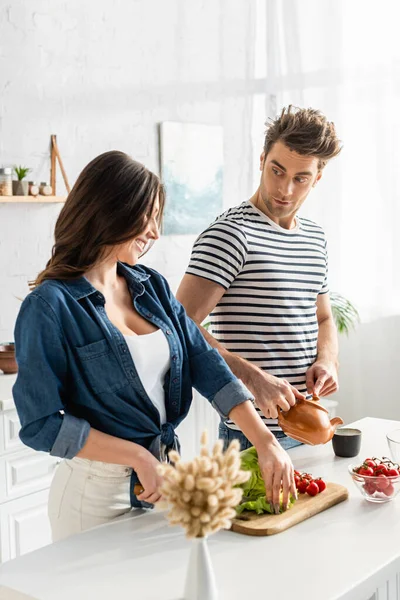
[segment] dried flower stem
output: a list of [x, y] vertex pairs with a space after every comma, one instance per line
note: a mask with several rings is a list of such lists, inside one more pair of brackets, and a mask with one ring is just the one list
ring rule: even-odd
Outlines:
[[210, 455], [207, 445], [207, 435], [204, 431], [201, 437], [201, 454], [190, 462], [184, 463], [177, 452], [172, 451], [168, 454], [172, 464], [163, 464], [159, 466], [159, 471], [163, 476], [164, 480], [160, 490], [164, 501], [168, 504], [169, 510], [167, 516], [171, 525], [181, 525], [185, 530], [188, 538], [207, 536], [223, 528], [227, 529], [231, 528], [231, 520], [236, 514], [235, 507], [241, 502], [243, 491], [239, 488], [234, 487], [250, 479], [250, 473], [241, 470], [241, 463], [239, 453], [240, 446], [237, 440], [232, 441], [224, 454], [223, 449], [223, 442], [219, 440], [215, 443]]

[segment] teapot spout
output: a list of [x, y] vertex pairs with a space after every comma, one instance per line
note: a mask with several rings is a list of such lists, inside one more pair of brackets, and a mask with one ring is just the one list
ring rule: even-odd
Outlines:
[[339, 417], [334, 417], [330, 422], [335, 431], [337, 427], [337, 426], [341, 425], [345, 422]]

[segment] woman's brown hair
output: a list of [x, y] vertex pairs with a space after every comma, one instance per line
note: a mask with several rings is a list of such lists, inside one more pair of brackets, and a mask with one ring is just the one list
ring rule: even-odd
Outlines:
[[55, 226], [55, 241], [52, 251], [52, 255], [45, 268], [30, 285], [34, 288], [44, 281], [50, 279], [73, 279], [81, 276], [98, 262], [104, 255], [106, 249], [128, 241], [142, 233], [152, 212], [155, 201], [158, 195], [160, 206], [158, 221], [161, 222], [165, 199], [164, 189], [156, 175], [124, 153], [117, 151], [109, 151], [93, 159], [81, 172], [60, 213]]

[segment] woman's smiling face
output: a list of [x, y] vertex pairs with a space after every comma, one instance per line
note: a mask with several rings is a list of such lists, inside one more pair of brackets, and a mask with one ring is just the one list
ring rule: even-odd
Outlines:
[[152, 213], [148, 218], [144, 230], [137, 236], [131, 240], [123, 244], [118, 247], [117, 257], [119, 261], [126, 263], [130, 265], [135, 265], [148, 247], [151, 241], [154, 241], [160, 238], [158, 217], [160, 208], [159, 203], [159, 198], [157, 197], [154, 203]]

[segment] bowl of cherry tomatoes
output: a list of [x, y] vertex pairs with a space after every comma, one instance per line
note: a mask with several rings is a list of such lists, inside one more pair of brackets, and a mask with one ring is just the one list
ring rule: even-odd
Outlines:
[[361, 465], [349, 465], [348, 469], [354, 483], [366, 500], [377, 503], [382, 503], [391, 501], [397, 496], [400, 491], [400, 474], [399, 465], [388, 458], [384, 457], [382, 459], [374, 457], [372, 458], [366, 458]]

